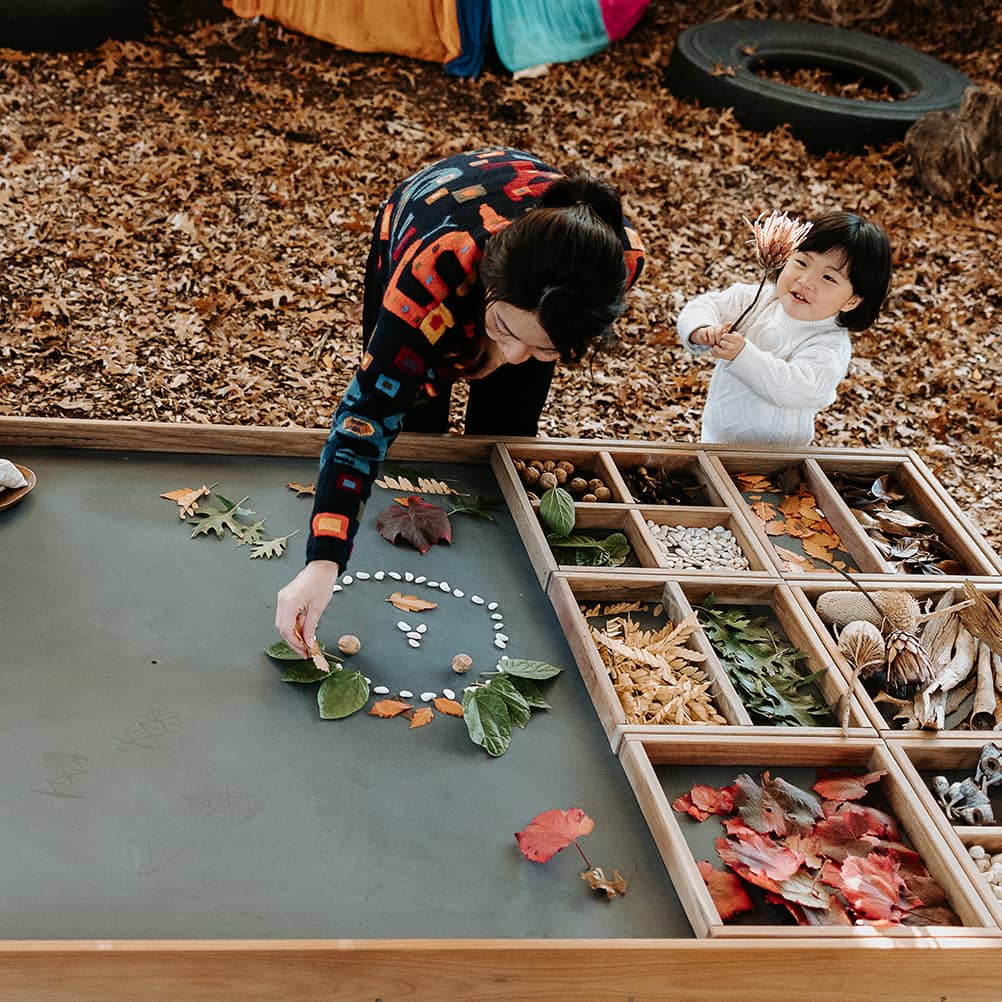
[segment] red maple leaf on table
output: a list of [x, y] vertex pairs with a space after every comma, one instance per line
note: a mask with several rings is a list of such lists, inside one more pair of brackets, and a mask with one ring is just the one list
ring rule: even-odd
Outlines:
[[409, 543], [424, 554], [435, 544], [439, 542], [451, 543], [451, 525], [445, 511], [436, 505], [425, 502], [417, 496], [411, 496], [406, 499], [406, 505], [391, 505], [377, 516], [376, 527], [381, 536], [394, 544], [401, 539]]
[[871, 772], [864, 775], [849, 774], [819, 770], [821, 777], [811, 788], [826, 800], [850, 801], [858, 800], [866, 796], [868, 786], [887, 774], [885, 770]]
[[741, 878], [736, 874], [715, 869], [709, 861], [698, 861], [697, 866], [721, 919], [725, 921], [740, 913], [752, 910], [753, 902], [745, 890]]

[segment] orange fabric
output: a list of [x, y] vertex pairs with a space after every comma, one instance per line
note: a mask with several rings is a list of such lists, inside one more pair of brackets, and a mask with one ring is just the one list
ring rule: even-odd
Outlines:
[[222, 0], [238, 16], [248, 18], [263, 16], [299, 32], [354, 51], [392, 53], [442, 63], [447, 62], [461, 55], [461, 37], [455, 0], [409, 0], [405, 3], [395, 0]]

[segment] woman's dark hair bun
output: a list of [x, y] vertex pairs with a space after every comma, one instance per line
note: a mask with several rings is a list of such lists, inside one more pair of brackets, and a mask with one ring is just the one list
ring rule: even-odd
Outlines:
[[541, 207], [561, 208], [579, 206], [588, 207], [616, 232], [622, 224], [623, 212], [620, 197], [616, 187], [581, 170], [570, 175], [556, 180], [544, 192], [539, 203]]

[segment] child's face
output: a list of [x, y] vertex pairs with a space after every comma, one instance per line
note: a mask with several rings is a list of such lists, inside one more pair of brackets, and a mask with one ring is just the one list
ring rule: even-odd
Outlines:
[[853, 309], [863, 300], [854, 293], [848, 277], [848, 263], [844, 254], [837, 250], [823, 252], [801, 251], [797, 250], [790, 258], [777, 279], [777, 293], [782, 308], [793, 319], [811, 321], [830, 318], [843, 311]]

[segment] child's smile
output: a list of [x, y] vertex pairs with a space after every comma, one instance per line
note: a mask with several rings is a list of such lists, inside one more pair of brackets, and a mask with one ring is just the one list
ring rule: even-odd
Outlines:
[[848, 264], [844, 255], [836, 251], [817, 252], [796, 251], [784, 267], [777, 280], [777, 294], [784, 311], [793, 319], [808, 321], [827, 319], [843, 311], [854, 309], [861, 299], [854, 293], [848, 275]]

